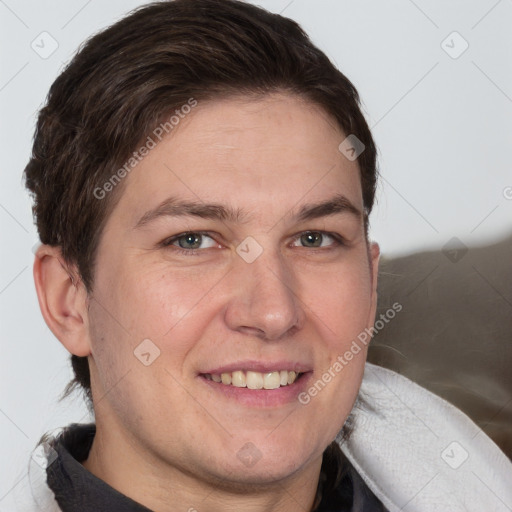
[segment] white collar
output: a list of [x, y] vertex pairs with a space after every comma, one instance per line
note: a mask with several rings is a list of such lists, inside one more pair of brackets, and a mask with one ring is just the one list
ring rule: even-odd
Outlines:
[[512, 512], [512, 463], [487, 435], [461, 411], [449, 403], [397, 373], [366, 362], [365, 372], [360, 393], [364, 405], [353, 410], [354, 429], [348, 441], [340, 444], [342, 450], [373, 492], [391, 512], [502, 512]]

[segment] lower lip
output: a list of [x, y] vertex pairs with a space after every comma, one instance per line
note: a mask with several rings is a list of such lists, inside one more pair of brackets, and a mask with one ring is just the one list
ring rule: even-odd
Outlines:
[[252, 407], [276, 407], [284, 405], [294, 401], [298, 402], [298, 395], [306, 389], [311, 378], [313, 372], [305, 372], [292, 384], [274, 389], [267, 390], [265, 389], [254, 390], [243, 387], [238, 387], [231, 385], [227, 385], [210, 380], [201, 375], [198, 378], [216, 392], [221, 394], [227, 398], [239, 402], [240, 404]]

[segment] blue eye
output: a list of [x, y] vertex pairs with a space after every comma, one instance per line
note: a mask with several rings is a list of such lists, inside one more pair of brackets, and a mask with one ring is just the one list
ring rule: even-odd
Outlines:
[[197, 232], [188, 232], [173, 237], [164, 242], [164, 246], [175, 246], [185, 250], [193, 250], [210, 248], [215, 246], [216, 242], [209, 236], [203, 233]]
[[303, 247], [316, 248], [329, 246], [336, 245], [342, 243], [338, 240], [336, 240], [334, 236], [323, 232], [317, 231], [310, 231], [301, 234], [296, 241], [300, 242]]
[[[161, 247], [187, 255], [197, 255], [201, 250], [212, 248], [217, 248], [221, 249], [222, 247], [217, 241], [208, 234], [204, 232], [185, 232], [166, 239], [160, 243]], [[323, 248], [327, 249], [345, 245], [344, 240], [340, 235], [318, 231], [306, 231], [297, 235], [292, 243], [292, 247], [299, 247], [316, 249], [317, 248]]]

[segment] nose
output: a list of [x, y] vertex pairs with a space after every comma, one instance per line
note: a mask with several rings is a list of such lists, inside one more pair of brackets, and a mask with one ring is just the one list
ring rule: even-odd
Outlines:
[[265, 250], [261, 256], [250, 264], [240, 258], [236, 262], [227, 284], [230, 288], [228, 303], [225, 312], [225, 322], [230, 329], [243, 333], [252, 335], [268, 341], [278, 340], [293, 334], [303, 326], [305, 314], [298, 294], [298, 287], [292, 271], [287, 266], [280, 254], [270, 254], [270, 250]]

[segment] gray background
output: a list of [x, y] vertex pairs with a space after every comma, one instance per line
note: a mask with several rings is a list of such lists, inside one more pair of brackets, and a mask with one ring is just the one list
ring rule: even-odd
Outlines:
[[[297, 20], [359, 90], [380, 152], [381, 181], [376, 209], [372, 217], [371, 237], [379, 242], [385, 256], [396, 256], [427, 249], [440, 249], [455, 236], [467, 246], [489, 244], [512, 233], [512, 172], [509, 160], [512, 143], [512, 0], [451, 1], [373, 0], [346, 1], [326, 0], [262, 0], [253, 2]], [[115, 21], [142, 1], [33, 1], [0, 0], [0, 80], [1, 158], [0, 218], [1, 240], [0, 289], [1, 382], [0, 393], [0, 512], [15, 509], [13, 487], [22, 487], [29, 454], [44, 431], [73, 422], [88, 421], [87, 412], [79, 396], [58, 403], [58, 397], [72, 375], [66, 353], [47, 328], [40, 314], [32, 280], [33, 246], [39, 241], [31, 219], [30, 202], [22, 184], [21, 173], [29, 158], [36, 113], [53, 81], [84, 38]]]

